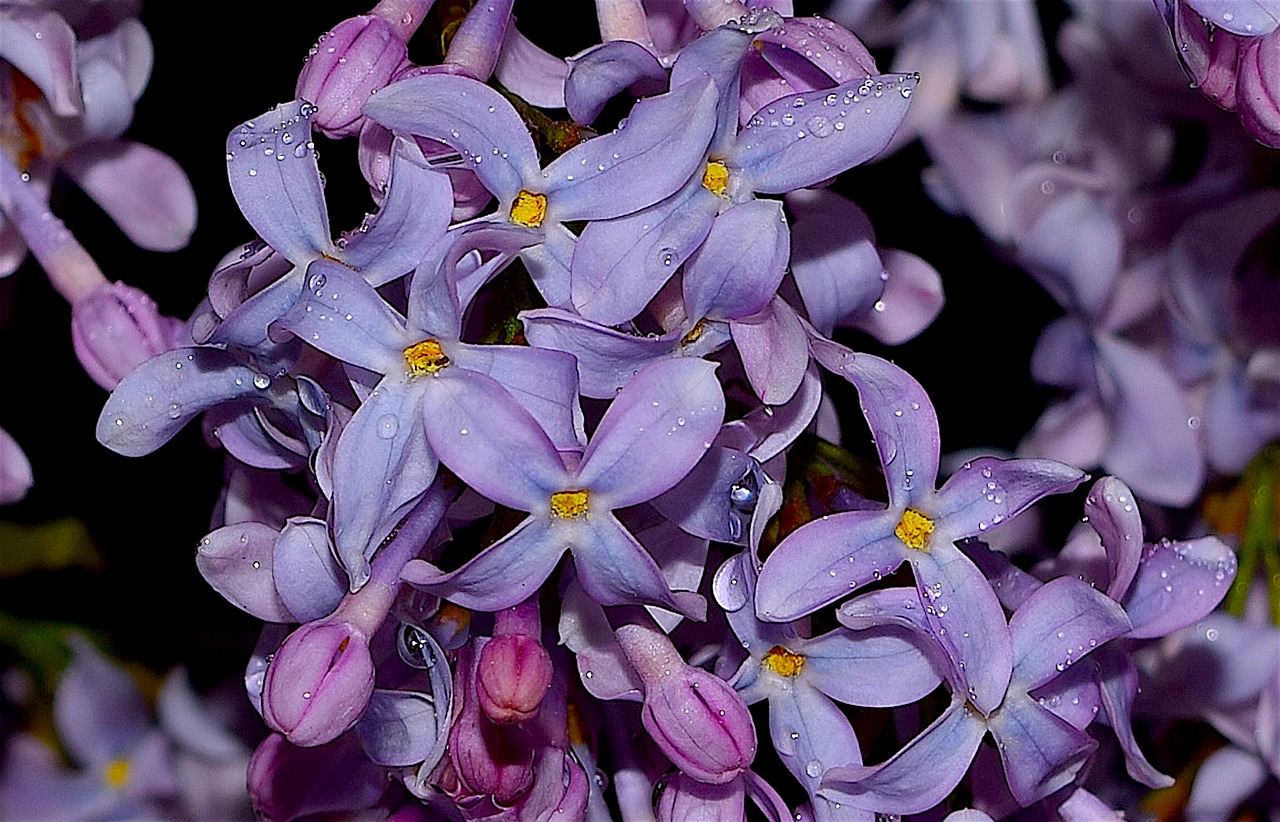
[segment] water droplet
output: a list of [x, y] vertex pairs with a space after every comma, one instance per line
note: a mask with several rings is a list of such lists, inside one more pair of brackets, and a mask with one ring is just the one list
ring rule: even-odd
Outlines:
[[169, 405], [168, 412], [169, 419], [177, 420], [181, 415], [181, 407], [175, 403]]
[[393, 414], [385, 414], [379, 418], [377, 428], [377, 436], [382, 439], [387, 440], [394, 438], [398, 430], [399, 422], [397, 417]]
[[312, 290], [320, 290], [327, 284], [327, 277], [322, 273], [318, 272], [312, 275], [308, 282], [308, 287]]
[[271, 380], [266, 374], [256, 374], [253, 378], [253, 383], [254, 387], [260, 390], [264, 390], [269, 387]]
[[824, 138], [831, 135], [835, 129], [830, 119], [822, 115], [815, 115], [807, 121], [807, 127], [814, 136], [820, 138]]
[[805, 773], [811, 778], [817, 778], [821, 776], [823, 772], [823, 768], [822, 764], [819, 760], [815, 759], [810, 761], [809, 761], [805, 767]]

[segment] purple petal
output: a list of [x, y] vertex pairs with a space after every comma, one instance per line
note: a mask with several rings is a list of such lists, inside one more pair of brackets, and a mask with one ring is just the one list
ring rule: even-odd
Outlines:
[[94, 769], [127, 752], [143, 738], [150, 726], [149, 713], [141, 691], [125, 671], [111, 662], [83, 637], [73, 634], [67, 641], [74, 655], [60, 678], [53, 704], [53, 716], [59, 739], [75, 762]]
[[756, 463], [740, 451], [713, 445], [686, 476], [675, 486], [652, 500], [653, 506], [664, 516], [689, 533], [713, 540], [731, 543], [738, 542], [742, 537], [742, 523], [731, 498], [732, 489], [756, 471]]
[[824, 774], [829, 768], [862, 765], [859, 742], [848, 720], [838, 706], [817, 690], [798, 682], [791, 687], [777, 690], [769, 702], [769, 726], [775, 749], [783, 763], [811, 797], [816, 797]]
[[524, 325], [526, 337], [532, 346], [570, 353], [576, 355], [581, 394], [593, 398], [611, 398], [650, 362], [669, 356], [679, 350], [680, 341], [676, 335], [657, 337], [642, 337], [608, 328], [560, 309], [539, 309], [522, 312], [520, 318]]
[[881, 253], [885, 272], [888, 276], [880, 299], [873, 304], [871, 311], [849, 319], [848, 324], [867, 332], [886, 345], [897, 345], [913, 338], [926, 328], [939, 314], [945, 301], [940, 274], [931, 264], [911, 253], [895, 249], [884, 249]]
[[1011, 792], [1021, 805], [1026, 806], [1047, 796], [1070, 782], [1097, 746], [1096, 741], [1028, 698], [1015, 698], [1008, 701], [989, 721], [992, 734], [995, 739]]
[[334, 475], [332, 507], [335, 554], [350, 577], [350, 590], [357, 591], [369, 577], [369, 557], [435, 477], [438, 462], [427, 440], [422, 421], [426, 406], [421, 387], [408, 380], [382, 379], [343, 429], [334, 454], [335, 463], [343, 468]]
[[307, 517], [293, 517], [288, 520], [276, 539], [272, 556], [272, 570], [278, 595], [298, 622], [310, 622], [328, 615], [334, 611], [348, 590], [345, 576], [334, 555], [326, 524], [323, 520]]
[[311, 140], [310, 105], [298, 100], [283, 104], [232, 130], [226, 142], [228, 173], [233, 193], [246, 219], [262, 239], [296, 265], [334, 252], [320, 177]]
[[633, 94], [638, 97], [659, 93], [666, 89], [667, 72], [653, 53], [638, 43], [625, 40], [616, 40], [592, 47], [568, 59], [569, 72], [564, 83], [564, 106], [576, 123], [591, 124], [609, 100], [624, 89], [631, 89]]
[[84, 113], [76, 62], [76, 37], [71, 27], [59, 12], [18, 5], [7, 5], [0, 14], [4, 24], [0, 33], [0, 57], [30, 79], [45, 97], [54, 113], [60, 117], [75, 117]]
[[1045, 496], [1072, 490], [1087, 478], [1087, 474], [1076, 468], [1052, 460], [1030, 459], [1003, 460], [991, 457], [983, 457], [967, 462], [949, 478], [929, 505], [927, 513], [933, 517], [948, 539], [956, 540], [981, 534], [1008, 521]]
[[716, 218], [707, 237], [685, 266], [683, 291], [687, 315], [696, 318], [711, 316], [720, 319], [738, 319], [752, 315], [764, 308], [775, 294], [785, 272], [790, 252], [790, 234], [779, 200], [751, 200], [730, 207]]
[[786, 200], [794, 215], [791, 268], [809, 320], [818, 331], [829, 336], [840, 320], [871, 308], [885, 290], [884, 267], [875, 245], [875, 235], [870, 221], [862, 210], [848, 199], [824, 189], [809, 189], [791, 193]]
[[21, 500], [34, 482], [30, 463], [18, 444], [4, 429], [0, 427], [0, 504], [7, 504]]
[[581, 408], [578, 402], [578, 384], [576, 363], [573, 357], [563, 352], [519, 346], [484, 345], [476, 346], [460, 344], [455, 348], [454, 362], [460, 367], [487, 375], [500, 383], [539, 424], [558, 450], [579, 450], [585, 441]]
[[558, 629], [561, 642], [573, 652], [582, 685], [594, 697], [601, 700], [621, 699], [640, 702], [644, 693], [643, 683], [627, 660], [609, 625], [601, 606], [587, 595], [580, 584], [575, 583], [569, 585], [563, 597]]
[[1133, 494], [1120, 479], [1105, 475], [1093, 486], [1085, 503], [1085, 514], [1091, 526], [1097, 533], [1105, 550], [1109, 573], [1106, 594], [1113, 599], [1120, 601], [1128, 589], [1138, 569], [1143, 550], [1143, 526]]
[[1128, 635], [1134, 638], [1150, 638], [1161, 637], [1192, 624], [1212, 611], [1225, 595], [1235, 576], [1237, 565], [1235, 553], [1218, 538], [1210, 536], [1187, 541], [1163, 541], [1145, 546], [1141, 563], [1123, 604], [1135, 628]]
[[1140, 749], [1134, 736], [1131, 724], [1132, 707], [1139, 685], [1138, 672], [1129, 658], [1119, 653], [1111, 653], [1106, 656], [1106, 667], [1099, 671], [1101, 701], [1125, 757], [1127, 771], [1130, 777], [1153, 789], [1169, 787], [1174, 782], [1173, 778], [1162, 773], [1150, 764]]
[[230, 353], [210, 348], [179, 348], [148, 360], [125, 377], [109, 397], [97, 422], [97, 439], [110, 449], [126, 456], [140, 456], [151, 452], [169, 440], [196, 415], [216, 405], [262, 392], [256, 385], [270, 386], [265, 376], [241, 364]]
[[1185, 809], [1188, 820], [1219, 820], [1232, 819], [1239, 806], [1252, 794], [1265, 784], [1268, 778], [1265, 763], [1254, 754], [1234, 746], [1228, 745], [1211, 754], [1199, 767]]
[[768, 406], [782, 405], [790, 401], [799, 389], [809, 365], [809, 355], [806, 332], [794, 310], [780, 297], [775, 296], [767, 308], [759, 314], [746, 320], [730, 322], [730, 329], [750, 385], [760, 400]]
[[848, 804], [858, 809], [897, 814], [921, 813], [940, 803], [962, 780], [987, 730], [982, 717], [961, 698], [954, 698], [949, 708], [925, 730], [885, 763], [874, 767], [857, 766], [834, 768], [825, 775], [822, 783], [843, 793]]
[[716, 364], [691, 357], [656, 361], [639, 372], [619, 393], [600, 422], [583, 456], [577, 479], [582, 486], [600, 494], [610, 508], [620, 508], [646, 501], [669, 489], [689, 472], [710, 446], [724, 419], [723, 393], [715, 374]]
[[766, 560], [760, 573], [756, 597], [756, 609], [762, 621], [787, 622], [816, 611], [856, 589], [893, 571], [904, 561], [906, 548], [893, 532], [898, 518], [888, 511], [854, 511], [831, 515], [805, 524], [784, 539]]
[[550, 109], [564, 108], [566, 104], [564, 90], [568, 68], [564, 60], [543, 50], [522, 35], [512, 23], [507, 27], [494, 74], [498, 81], [506, 88], [533, 106]]
[[1118, 220], [1099, 205], [1097, 196], [1078, 191], [1054, 201], [1022, 237], [1018, 249], [1020, 262], [1038, 275], [1063, 304], [1074, 307], [1088, 316], [1097, 316], [1104, 308], [1122, 264], [1124, 240]]
[[918, 701], [937, 687], [943, 679], [909, 629], [893, 626], [879, 626], [857, 631], [837, 629], [804, 643], [805, 666], [803, 672], [807, 681], [828, 696], [846, 704], [869, 707], [894, 707]]
[[458, 265], [474, 251], [467, 235], [459, 231], [447, 232], [426, 251], [409, 283], [407, 315], [409, 327], [447, 339], [460, 339], [463, 307], [457, 284]]
[[705, 77], [689, 82], [667, 93], [639, 101], [619, 129], [581, 143], [554, 161], [544, 172], [549, 220], [563, 221], [605, 219], [632, 213], [661, 200], [684, 186], [705, 164], [705, 152], [715, 124], [715, 86]]
[[1003, 611], [989, 583], [973, 563], [956, 548], [949, 545], [935, 545], [929, 552], [917, 552], [909, 559], [932, 632], [953, 664], [952, 676], [973, 704], [983, 711], [991, 712], [1003, 701], [1010, 680], [1013, 657], [1012, 641]]
[[563, 224], [553, 223], [542, 228], [543, 241], [523, 248], [519, 256], [539, 293], [549, 307], [564, 308], [570, 304], [570, 267], [576, 247], [576, 237]]
[[819, 183], [872, 158], [886, 146], [902, 120], [918, 79], [910, 74], [886, 74], [846, 83], [835, 88], [798, 94], [795, 99], [804, 101], [800, 108], [790, 99], [775, 102], [757, 113], [739, 135], [738, 141], [725, 161], [730, 170], [743, 176], [742, 189], [763, 193], [784, 193]]
[[197, 546], [196, 565], [201, 575], [211, 587], [238, 608], [266, 622], [290, 623], [296, 620], [276, 591], [273, 575], [272, 549], [279, 533], [275, 528], [255, 521], [224, 526], [210, 533]]
[[1098, 683], [1099, 671], [1108, 664], [1109, 649], [1104, 649], [1086, 664], [1070, 668], [1054, 678], [1045, 687], [1035, 690], [1034, 697], [1038, 703], [1077, 729], [1084, 730], [1097, 718], [1102, 706], [1102, 699]]
[[[629, 524], [633, 534], [646, 548], [660, 569], [668, 588], [674, 591], [696, 591], [701, 584], [706, 568], [710, 540], [682, 532], [676, 525], [662, 518], [656, 518], [653, 523], [646, 525]], [[663, 630], [670, 634], [684, 617], [680, 614], [652, 606], [646, 609]]]
[[449, 378], [447, 368], [436, 381], [428, 395], [425, 418], [428, 439], [443, 463], [475, 490], [498, 503], [520, 510], [546, 510], [550, 494], [563, 489], [569, 480], [558, 453], [546, 434], [530, 414], [495, 380], [477, 372], [464, 371]]
[[337, 359], [379, 374], [399, 376], [408, 373], [403, 350], [417, 341], [405, 328], [403, 318], [360, 276], [341, 264], [321, 259], [313, 262], [307, 270], [306, 286], [291, 309], [279, 321], [280, 325], [307, 343]]
[[1129, 631], [1129, 621], [1124, 612], [1114, 600], [1081, 580], [1070, 577], [1060, 577], [1047, 583], [1032, 594], [1010, 618], [1009, 628], [1013, 641], [1015, 679], [1029, 691], [1048, 682], [1096, 648]]
[[149, 146], [127, 141], [111, 141], [79, 147], [68, 155], [60, 165], [120, 227], [133, 243], [149, 250], [172, 251], [187, 245], [195, 228], [196, 202], [190, 182], [180, 166], [169, 156]]
[[608, 512], [589, 516], [584, 523], [584, 532], [579, 534], [571, 548], [578, 577], [585, 591], [600, 605], [651, 604], [658, 605], [698, 621], [706, 618], [706, 602], [700, 595], [685, 591], [671, 592], [659, 566], [640, 543]]
[[366, 116], [392, 131], [442, 141], [459, 151], [482, 183], [506, 206], [522, 188], [540, 178], [540, 166], [535, 146], [523, 121], [508, 101], [493, 89], [476, 80], [461, 75], [423, 74], [402, 80], [384, 88], [366, 102], [364, 109]]
[[1280, 25], [1280, 3], [1275, 0], [1186, 0], [1187, 4], [1210, 23], [1233, 34], [1256, 37], [1270, 33]]
[[374, 689], [368, 705], [353, 727], [365, 752], [374, 763], [392, 767], [418, 765], [433, 758], [438, 762], [445, 750], [448, 733], [441, 733], [440, 711], [447, 711], [452, 698], [438, 701], [431, 695], [410, 691]]
[[412, 585], [447, 599], [465, 608], [493, 612], [508, 608], [534, 595], [555, 568], [569, 544], [557, 537], [554, 527], [548, 520], [530, 516], [509, 533], [454, 572], [444, 574], [423, 560], [411, 560], [403, 570], [400, 577]]

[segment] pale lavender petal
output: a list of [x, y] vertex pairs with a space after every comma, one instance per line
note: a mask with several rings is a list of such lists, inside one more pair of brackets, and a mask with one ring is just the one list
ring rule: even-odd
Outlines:
[[273, 575], [272, 551], [279, 532], [273, 527], [258, 522], [244, 522], [225, 526], [210, 533], [201, 540], [197, 547], [196, 558], [197, 569], [208, 584], [232, 604], [259, 619], [267, 622], [288, 623], [296, 620], [276, 591]]
[[759, 314], [746, 320], [730, 322], [731, 333], [753, 392], [768, 406], [782, 405], [791, 400], [800, 387], [809, 365], [807, 335], [795, 311], [780, 297], [775, 296], [767, 308]]
[[1174, 782], [1173, 778], [1160, 772], [1147, 759], [1139, 747], [1132, 730], [1131, 719], [1133, 702], [1139, 687], [1139, 674], [1128, 656], [1118, 653], [1108, 654], [1106, 668], [1100, 671], [1100, 693], [1102, 705], [1106, 712], [1108, 721], [1115, 733], [1125, 757], [1127, 771], [1130, 777], [1153, 789], [1169, 787]]
[[184, 668], [179, 667], [171, 670], [165, 677], [156, 696], [156, 712], [160, 727], [185, 753], [193, 753], [207, 761], [228, 761], [249, 755], [245, 745], [234, 733], [222, 724], [191, 685], [189, 676]]
[[196, 415], [216, 405], [262, 392], [256, 385], [270, 385], [265, 376], [241, 364], [230, 353], [210, 348], [179, 348], [148, 360], [125, 377], [109, 397], [97, 422], [97, 440], [117, 453], [127, 456], [140, 456], [151, 452], [169, 440]]
[[938, 641], [953, 664], [952, 675], [960, 688], [980, 710], [991, 712], [1004, 700], [1012, 671], [1013, 647], [1003, 610], [989, 583], [973, 563], [952, 545], [935, 545], [929, 552], [917, 552], [909, 559], [929, 622]]
[[1126, 816], [1124, 812], [1110, 807], [1088, 791], [1078, 787], [1057, 809], [1064, 822], [1125, 822]]
[[693, 358], [659, 360], [645, 367], [620, 391], [601, 420], [583, 456], [577, 481], [602, 497], [610, 508], [621, 508], [651, 499], [680, 481], [701, 458], [722, 425], [724, 413], [724, 395], [715, 374], [716, 364]]
[[562, 598], [558, 631], [561, 642], [573, 652], [582, 685], [591, 695], [600, 700], [620, 699], [637, 702], [643, 701], [644, 685], [629, 663], [614, 635], [600, 605], [588, 596], [577, 581], [569, 584]]
[[742, 523], [731, 496], [735, 485], [745, 482], [757, 467], [756, 463], [739, 450], [713, 445], [681, 482], [652, 500], [653, 507], [687, 532], [709, 539], [731, 543], [738, 542], [742, 537]]
[[895, 626], [879, 626], [857, 631], [837, 629], [804, 643], [805, 666], [803, 671], [806, 681], [830, 697], [846, 704], [869, 707], [893, 707], [918, 701], [942, 683], [942, 677], [910, 630]]
[[374, 688], [367, 707], [355, 724], [354, 729], [366, 754], [376, 764], [393, 767], [417, 765], [433, 758], [438, 762], [444, 752], [448, 733], [441, 733], [440, 707], [432, 695], [417, 692]]
[[885, 290], [885, 282], [881, 277], [885, 269], [875, 245], [874, 229], [865, 213], [850, 200], [826, 189], [805, 189], [788, 194], [786, 202], [796, 218], [791, 231], [792, 256], [791, 269], [809, 320], [818, 331], [829, 336], [837, 323], [844, 318], [871, 308]]
[[504, 537], [487, 548], [454, 572], [444, 573], [422, 560], [413, 560], [404, 567], [400, 577], [412, 585], [442, 597], [462, 607], [492, 612], [508, 608], [534, 595], [550, 575], [569, 546], [567, 542], [557, 538], [553, 525], [546, 519], [530, 516]]
[[334, 555], [326, 523], [322, 520], [309, 517], [291, 517], [280, 532], [273, 547], [272, 570], [277, 592], [297, 622], [310, 622], [333, 613], [347, 591], [347, 582], [345, 576]]
[[1247, 624], [1223, 611], [1210, 614], [1190, 628], [1184, 629], [1155, 661], [1156, 665], [1144, 665], [1143, 675], [1150, 678], [1151, 688], [1144, 688], [1144, 694], [1160, 695], [1177, 694], [1179, 699], [1144, 699], [1142, 710], [1161, 715], [1202, 717], [1206, 708], [1219, 709], [1239, 707], [1257, 698], [1260, 692], [1274, 681], [1280, 658], [1280, 634], [1274, 626]]
[[1275, 0], [1186, 0], [1187, 4], [1210, 23], [1233, 34], [1248, 36], [1259, 36], [1267, 34], [1276, 29], [1280, 22], [1280, 3]]
[[819, 183], [874, 157], [886, 146], [904, 117], [918, 78], [909, 74], [886, 74], [847, 83], [831, 89], [808, 92], [795, 97], [804, 101], [803, 108], [795, 109], [791, 100], [780, 101], [757, 112], [740, 135], [726, 162], [732, 173], [742, 174], [744, 189], [764, 193], [784, 193]]
[[940, 803], [962, 780], [987, 730], [982, 717], [961, 698], [955, 698], [948, 709], [924, 731], [886, 762], [876, 767], [856, 766], [829, 770], [822, 783], [841, 791], [849, 804], [859, 809], [898, 814], [921, 813]]
[[779, 200], [751, 200], [727, 208], [717, 217], [703, 243], [685, 264], [683, 292], [687, 314], [695, 318], [740, 319], [759, 312], [774, 296], [785, 272], [790, 252], [790, 233]]
[[1109, 664], [1109, 649], [1103, 649], [1086, 664], [1069, 668], [1034, 693], [1038, 703], [1077, 729], [1084, 730], [1097, 718], [1103, 704], [1098, 679], [1103, 667]]
[[1072, 390], [1087, 388], [1095, 383], [1092, 352], [1088, 327], [1083, 319], [1075, 316], [1066, 316], [1050, 322], [1040, 333], [1032, 353], [1030, 368], [1033, 379], [1042, 384]]
[[927, 513], [936, 519], [937, 527], [953, 540], [979, 535], [1013, 518], [1045, 496], [1070, 491], [1086, 480], [1088, 475], [1079, 469], [1053, 460], [1031, 459], [1004, 460], [991, 457], [983, 457], [967, 462], [949, 478], [929, 505]]
[[296, 265], [334, 252], [320, 177], [311, 140], [309, 104], [292, 100], [232, 130], [226, 144], [228, 174], [234, 196], [248, 222], [264, 241]]
[[513, 23], [507, 27], [499, 57], [494, 72], [496, 78], [503, 86], [533, 106], [550, 109], [562, 108], [566, 105], [564, 91], [565, 81], [568, 69], [565, 61], [543, 50], [519, 32]]
[[705, 33], [681, 49], [671, 73], [670, 85], [674, 88], [704, 75], [710, 77], [718, 90], [716, 130], [710, 146], [710, 153], [718, 157], [730, 146], [737, 130], [740, 81], [743, 60], [752, 44], [752, 34], [725, 26]]
[[462, 230], [446, 232], [425, 252], [412, 276], [408, 289], [407, 319], [409, 327], [445, 339], [457, 339], [461, 338], [462, 304], [457, 284], [458, 265], [474, 251], [466, 234]]
[[1109, 426], [1107, 416], [1093, 392], [1081, 391], [1064, 401], [1050, 404], [1019, 447], [1018, 452], [1030, 456], [1050, 458], [1080, 466], [1093, 467], [1100, 463], [1108, 442]]
[[454, 362], [460, 367], [490, 376], [502, 385], [538, 423], [558, 450], [578, 450], [585, 442], [582, 413], [578, 400], [578, 379], [575, 359], [567, 353], [525, 346], [475, 345], [459, 344], [451, 349], [455, 351]]
[[565, 308], [570, 305], [571, 273], [570, 268], [576, 247], [576, 238], [568, 228], [560, 223], [552, 223], [543, 227], [543, 241], [520, 249], [520, 258], [544, 302], [550, 307]]
[[836, 514], [806, 523], [783, 540], [765, 562], [760, 574], [756, 598], [756, 610], [762, 620], [777, 622], [790, 621], [830, 604], [855, 589], [892, 572], [904, 561], [906, 548], [893, 532], [898, 518], [888, 511], [856, 511]]
[[342, 431], [335, 452], [335, 463], [343, 468], [333, 476], [332, 516], [336, 556], [350, 578], [350, 590], [357, 591], [370, 576], [369, 558], [411, 505], [428, 487], [436, 475], [437, 459], [428, 443], [422, 420], [426, 406], [422, 391], [410, 381], [389, 378], [381, 381], [364, 401]]
[[1105, 475], [1091, 489], [1084, 508], [1091, 527], [1096, 531], [1106, 552], [1108, 571], [1107, 595], [1119, 602], [1135, 577], [1143, 551], [1143, 526], [1133, 494], [1120, 479]]
[[1237, 566], [1235, 553], [1217, 537], [1209, 536], [1187, 541], [1163, 541], [1145, 546], [1141, 563], [1123, 604], [1134, 626], [1129, 636], [1135, 638], [1150, 638], [1161, 637], [1192, 624], [1212, 611], [1223, 598], [1235, 577]]
[[701, 622], [706, 616], [706, 601], [698, 594], [685, 591], [671, 592], [659, 566], [640, 543], [607, 512], [587, 518], [576, 543], [571, 548], [578, 577], [585, 591], [600, 605], [655, 604]]
[[566, 60], [569, 72], [563, 86], [564, 106], [575, 121], [584, 124], [592, 123], [610, 99], [625, 89], [631, 89], [633, 94], [638, 97], [659, 93], [666, 88], [667, 73], [655, 55], [639, 43], [625, 40], [616, 40], [592, 47]]
[[495, 90], [474, 79], [460, 75], [422, 74], [391, 84], [369, 99], [364, 106], [364, 115], [392, 131], [442, 141], [462, 153], [469, 166], [489, 191], [496, 195], [504, 207], [509, 205], [519, 191], [540, 178], [540, 166], [535, 146], [523, 121], [508, 101]]
[[769, 726], [775, 749], [785, 766], [817, 802], [824, 801], [816, 798], [825, 773], [829, 768], [863, 765], [859, 743], [848, 720], [838, 706], [817, 690], [797, 681], [792, 687], [778, 690], [769, 701]]
[[75, 149], [64, 158], [60, 165], [116, 223], [133, 243], [148, 250], [171, 251], [186, 246], [195, 227], [196, 201], [190, 182], [180, 166], [169, 156], [148, 146], [128, 141], [108, 141], [89, 144]]
[[73, 655], [59, 682], [53, 704], [53, 717], [59, 739], [76, 763], [94, 769], [127, 752], [145, 736], [150, 726], [149, 712], [140, 689], [125, 671], [111, 662], [83, 637], [74, 634], [67, 640]]
[[1184, 394], [1164, 365], [1151, 352], [1111, 336], [1095, 335], [1098, 357], [1099, 386], [1112, 423], [1111, 438], [1102, 462], [1108, 471], [1126, 481], [1139, 495], [1161, 504], [1180, 506], [1189, 503], [1199, 491], [1204, 479], [1204, 462], [1194, 430], [1187, 424], [1191, 414]]
[[593, 398], [611, 398], [649, 362], [672, 355], [680, 346], [677, 336], [647, 337], [634, 335], [608, 328], [564, 310], [548, 308], [522, 312], [520, 316], [528, 342], [537, 347], [561, 351], [576, 355], [581, 394]]
[[1076, 729], [1029, 698], [1017, 698], [1007, 701], [989, 721], [991, 732], [996, 741], [1011, 793], [1023, 807], [1045, 797], [1072, 781], [1098, 743], [1084, 732]]
[[1013, 641], [1013, 677], [1029, 691], [1048, 682], [1096, 648], [1127, 632], [1130, 626], [1127, 616], [1116, 602], [1084, 581], [1071, 577], [1060, 577], [1047, 583], [1032, 594], [1010, 618], [1009, 628]]
[[1191, 822], [1217, 822], [1234, 818], [1237, 808], [1266, 782], [1268, 777], [1265, 765], [1256, 755], [1235, 746], [1229, 745], [1211, 754], [1199, 767], [1185, 810], [1186, 818]]
[[[1208, 463], [1215, 471], [1227, 475], [1241, 475], [1250, 461], [1277, 433], [1276, 411], [1274, 403], [1258, 403], [1253, 400], [1248, 371], [1237, 361], [1233, 359], [1221, 366], [1209, 385], [1203, 413], [1204, 446]], [[1260, 361], [1256, 354], [1250, 364]]]
[[815, 419], [824, 398], [819, 368], [816, 363], [810, 362], [796, 391], [787, 402], [779, 406], [763, 406], [752, 411], [742, 418], [725, 424], [719, 439], [720, 444], [746, 450], [750, 456], [763, 463], [773, 459], [792, 444], [795, 440]]
[[403, 350], [418, 341], [406, 330], [404, 320], [362, 277], [339, 263], [321, 259], [313, 262], [307, 270], [306, 284], [293, 306], [279, 321], [280, 325], [310, 345], [340, 360], [376, 373], [395, 376], [408, 375]]
[[[707, 564], [709, 544], [708, 539], [691, 535], [680, 530], [678, 526], [662, 518], [657, 518], [653, 524], [645, 525], [630, 524], [634, 535], [646, 548], [660, 569], [669, 589], [676, 591], [696, 591], [701, 584]], [[664, 631], [671, 633], [683, 619], [682, 615], [654, 606], [650, 606], [646, 609]]]
[[0, 27], [0, 58], [9, 63], [34, 83], [48, 101], [53, 112], [60, 117], [74, 117], [81, 114], [83, 109], [76, 64], [76, 37], [71, 27], [59, 12], [8, 4], [0, 13], [4, 25]]
[[932, 265], [914, 254], [896, 249], [884, 249], [881, 253], [885, 271], [888, 275], [881, 298], [874, 303], [871, 311], [848, 319], [848, 324], [865, 331], [886, 345], [897, 345], [913, 338], [930, 325], [940, 312], [945, 301], [940, 275]]
[[640, 100], [617, 130], [581, 143], [555, 160], [545, 171], [548, 220], [606, 219], [632, 213], [661, 200], [681, 188], [705, 164], [705, 150], [714, 130], [716, 89], [707, 77], [689, 82], [665, 94]]
[[442, 462], [474, 489], [498, 503], [521, 510], [547, 510], [550, 494], [565, 488], [568, 477], [556, 448], [533, 417], [496, 380], [476, 372], [463, 372], [451, 378], [447, 369], [440, 373], [428, 396], [425, 417], [428, 439]]
[[1082, 192], [1074, 192], [1053, 202], [1021, 239], [1018, 249], [1020, 261], [1039, 277], [1060, 302], [1089, 316], [1097, 316], [1103, 309], [1121, 265], [1124, 248], [1124, 240], [1118, 220], [1100, 205], [1096, 196]]
[[0, 504], [8, 504], [22, 499], [33, 483], [31, 464], [15, 440], [4, 429], [0, 427]]
[[841, 624], [854, 631], [860, 631], [892, 625], [908, 629], [921, 636], [932, 637], [932, 630], [925, 616], [918, 590], [913, 587], [889, 587], [860, 595], [842, 604], [837, 613], [837, 618]]

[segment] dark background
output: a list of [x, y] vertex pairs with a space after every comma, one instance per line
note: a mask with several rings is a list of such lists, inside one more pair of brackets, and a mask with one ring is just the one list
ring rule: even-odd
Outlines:
[[[39, 268], [30, 262], [0, 285], [0, 424], [19, 441], [33, 464], [36, 484], [23, 502], [0, 510], [0, 519], [30, 525], [73, 516], [82, 520], [107, 562], [104, 569], [42, 572], [0, 580], [0, 612], [30, 618], [70, 621], [102, 629], [119, 655], [161, 672], [178, 663], [187, 665], [199, 687], [240, 675], [260, 624], [224, 601], [199, 578], [193, 559], [196, 543], [206, 533], [223, 478], [223, 456], [206, 446], [196, 424], [156, 453], [138, 460], [117, 456], [96, 443], [93, 429], [106, 394], [84, 375], [71, 350], [68, 307], [50, 287]], [[368, 10], [363, 3], [262, 3], [239, 5], [151, 1], [141, 13], [155, 44], [155, 68], [127, 137], [165, 150], [186, 169], [196, 192], [200, 217], [190, 247], [168, 255], [133, 248], [93, 203], [65, 179], [56, 188], [54, 208], [111, 278], [149, 291], [164, 313], [185, 317], [195, 307], [218, 259], [252, 237], [225, 183], [224, 140], [231, 128], [291, 98], [302, 59], [319, 34], [343, 18]], [[890, 356], [920, 379], [938, 407], [945, 451], [983, 445], [1011, 449], [1035, 420], [1049, 395], [1029, 381], [1028, 364], [1035, 334], [1057, 309], [1023, 273], [1000, 264], [969, 223], [943, 215], [922, 193], [918, 177], [928, 160], [916, 143], [888, 160], [848, 172], [838, 186], [869, 213], [882, 245], [910, 250], [934, 264], [942, 275], [948, 303], [937, 323], [917, 339], [890, 352], [857, 334], [842, 339], [856, 348]], [[554, 53], [569, 55], [597, 41], [590, 2], [583, 0], [516, 3], [520, 29]], [[338, 145], [317, 137], [335, 232], [354, 226], [372, 203], [357, 181], [352, 140]], [[850, 392], [844, 390], [847, 440], [867, 438]], [[799, 4], [798, 15], [815, 11], [816, 4]], [[415, 40], [411, 55], [425, 51]]]

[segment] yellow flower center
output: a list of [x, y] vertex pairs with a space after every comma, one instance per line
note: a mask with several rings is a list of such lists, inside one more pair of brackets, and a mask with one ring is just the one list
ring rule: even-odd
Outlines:
[[117, 758], [109, 763], [105, 769], [103, 775], [104, 781], [109, 788], [114, 789], [118, 789], [124, 787], [128, 780], [130, 771], [130, 766], [127, 760], [123, 758]]
[[522, 189], [517, 195], [510, 208], [510, 218], [512, 222], [527, 228], [537, 228], [542, 224], [546, 216], [546, 208], [547, 198], [545, 194], [537, 194]]
[[682, 346], [687, 346], [697, 341], [702, 335], [705, 329], [705, 320], [699, 320], [693, 327], [681, 340]]
[[907, 547], [919, 550], [928, 550], [926, 546], [929, 535], [934, 531], [934, 522], [918, 512], [911, 509], [906, 509], [894, 533]]
[[708, 161], [702, 180], [703, 187], [717, 196], [726, 197], [729, 174], [727, 168], [722, 161]]
[[411, 376], [419, 376], [425, 374], [433, 374], [450, 364], [450, 359], [444, 352], [439, 342], [434, 339], [426, 339], [404, 349], [404, 355], [407, 367]]
[[776, 645], [765, 654], [762, 663], [764, 667], [783, 677], [793, 677], [799, 674], [805, 664], [805, 656], [794, 653], [781, 645]]
[[553, 516], [564, 519], [577, 518], [585, 516], [588, 510], [588, 490], [573, 490], [553, 493], [550, 498], [550, 509]]

